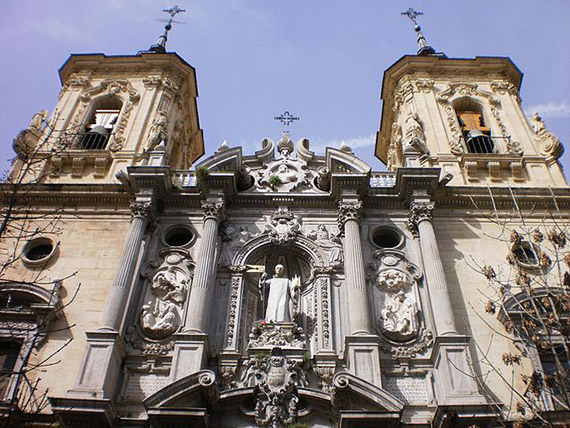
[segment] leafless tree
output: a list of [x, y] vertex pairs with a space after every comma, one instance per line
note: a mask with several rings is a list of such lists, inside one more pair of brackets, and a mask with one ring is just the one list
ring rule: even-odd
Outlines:
[[[62, 282], [76, 276], [73, 271], [65, 278], [49, 279], [46, 274], [46, 264], [38, 263], [27, 269], [22, 269], [22, 262], [32, 255], [40, 260], [48, 256], [47, 252], [56, 252], [65, 207], [37, 204], [37, 197], [47, 190], [46, 180], [55, 167], [54, 159], [64, 156], [72, 141], [70, 134], [57, 129], [60, 114], [56, 111], [48, 122], [45, 110], [35, 114], [28, 128], [21, 131], [14, 140], [13, 145], [16, 154], [9, 172], [4, 175], [0, 188], [0, 347], [0, 392], [0, 426], [20, 426], [23, 417], [41, 414], [48, 405], [47, 390], [40, 387], [41, 373], [51, 366], [59, 363], [58, 355], [70, 343], [71, 339], [47, 355], [38, 356], [38, 352], [45, 340], [54, 330], [50, 330], [53, 314], [60, 312], [73, 301], [79, 290], [79, 284], [67, 288], [74, 290], [65, 305], [60, 304], [59, 287]], [[43, 317], [38, 317], [29, 302], [24, 302], [18, 292], [18, 287], [24, 289], [45, 290], [43, 296], [52, 313]], [[34, 253], [25, 253], [26, 244], [40, 239], [48, 239], [52, 246], [43, 248], [41, 240]], [[66, 326], [62, 329], [69, 329], [73, 326]]]
[[[505, 247], [505, 258], [488, 264], [483, 263], [474, 256], [468, 261], [469, 265], [487, 279], [488, 287], [480, 290], [485, 300], [484, 308], [472, 308], [491, 329], [492, 336], [500, 336], [512, 342], [517, 352], [504, 352], [502, 356], [503, 368], [496, 364], [489, 356], [494, 349], [475, 342], [483, 365], [505, 382], [511, 392], [511, 403], [504, 418], [514, 422], [515, 427], [569, 426], [570, 414], [570, 253], [570, 223], [567, 212], [560, 210], [554, 194], [531, 204], [526, 199], [524, 209], [520, 205], [525, 197], [517, 197], [512, 190], [509, 197], [497, 200], [490, 190], [491, 210], [479, 210], [486, 218], [497, 226], [497, 235], [488, 236]], [[505, 329], [498, 329], [490, 317], [497, 317]]]

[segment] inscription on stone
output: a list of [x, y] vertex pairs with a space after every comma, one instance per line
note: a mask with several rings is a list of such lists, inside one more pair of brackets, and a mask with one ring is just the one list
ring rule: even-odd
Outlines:
[[413, 403], [423, 403], [427, 402], [427, 395], [425, 378], [419, 377], [386, 377], [385, 389], [406, 404]]
[[125, 398], [128, 400], [141, 401], [153, 394], [168, 384], [168, 376], [162, 375], [139, 373], [131, 373], [128, 384]]

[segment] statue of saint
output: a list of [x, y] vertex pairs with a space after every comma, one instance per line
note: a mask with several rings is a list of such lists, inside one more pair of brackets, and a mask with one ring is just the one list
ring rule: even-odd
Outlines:
[[292, 312], [291, 305], [297, 302], [298, 296], [300, 289], [300, 280], [297, 276], [292, 280], [283, 276], [284, 272], [284, 266], [278, 263], [275, 267], [275, 273], [272, 279], [267, 279], [267, 273], [263, 273], [259, 281], [259, 287], [262, 298], [265, 296], [265, 289], [269, 287], [269, 293], [267, 299], [267, 307], [264, 319], [268, 322], [292, 322]]
[[145, 150], [150, 152], [159, 144], [167, 138], [167, 132], [168, 120], [167, 113], [162, 110], [158, 112], [158, 116], [152, 124], [147, 137], [145, 144]]

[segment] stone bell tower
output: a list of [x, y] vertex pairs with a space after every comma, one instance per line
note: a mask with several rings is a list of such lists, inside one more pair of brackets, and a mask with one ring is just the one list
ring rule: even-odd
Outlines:
[[46, 161], [41, 173], [42, 181], [64, 183], [106, 183], [116, 181], [115, 175], [129, 166], [144, 165], [168, 165], [173, 169], [186, 169], [204, 153], [203, 135], [199, 123], [196, 98], [197, 88], [195, 69], [175, 53], [167, 53], [165, 47], [167, 31], [171, 28], [168, 23], [164, 33], [150, 49], [133, 55], [108, 56], [103, 54], [72, 54], [59, 71], [62, 86], [58, 101], [50, 118], [45, 125], [31, 124], [31, 132], [22, 132], [25, 142], [14, 144], [15, 149], [29, 147], [30, 144], [43, 145], [38, 154], [46, 153]]
[[[377, 134], [375, 154], [392, 170], [402, 166], [415, 167], [440, 167], [444, 172], [453, 174], [453, 185], [484, 185], [567, 186], [558, 160], [563, 150], [558, 138], [547, 130], [543, 121], [537, 114], [529, 121], [524, 114], [519, 93], [523, 74], [508, 57], [477, 57], [473, 59], [456, 59], [437, 52], [427, 44], [419, 26], [415, 24], [418, 35], [418, 54], [404, 56], [385, 71], [382, 91], [383, 107], [380, 130]], [[414, 15], [409, 17], [416, 23]]]

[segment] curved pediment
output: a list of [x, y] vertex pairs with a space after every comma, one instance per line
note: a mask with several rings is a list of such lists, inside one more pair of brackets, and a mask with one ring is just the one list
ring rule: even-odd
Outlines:
[[372, 168], [365, 162], [354, 155], [350, 149], [346, 150], [341, 150], [328, 147], [326, 151], [327, 165], [329, 169], [332, 173], [346, 173], [369, 174]]

